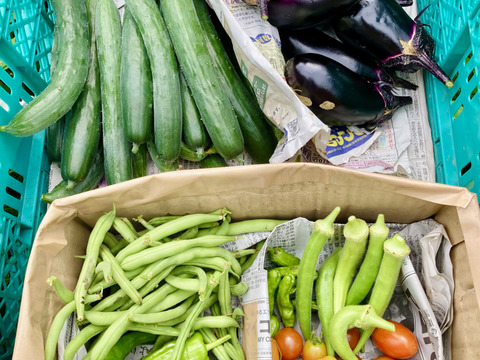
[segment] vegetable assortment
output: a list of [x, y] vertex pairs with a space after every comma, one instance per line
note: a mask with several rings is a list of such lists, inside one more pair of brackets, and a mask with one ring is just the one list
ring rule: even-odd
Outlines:
[[[45, 90], [0, 130], [16, 136], [28, 136], [47, 128], [47, 152], [52, 162], [57, 162], [61, 170], [62, 184], [42, 199], [49, 202], [57, 198], [93, 188], [99, 184], [98, 171], [92, 171], [95, 161], [102, 161], [107, 185], [118, 183], [146, 174], [147, 158], [151, 158], [161, 172], [177, 170], [180, 159], [198, 162], [215, 153], [201, 167], [226, 166], [226, 160], [241, 160], [241, 156], [246, 152], [255, 163], [268, 163], [277, 145], [276, 131], [261, 109], [254, 94], [233, 64], [217, 31], [225, 31], [222, 27], [213, 23], [208, 5], [202, 0], [163, 1], [158, 3], [153, 0], [125, 1], [123, 23], [118, 9], [113, 0], [54, 1], [52, 3], [56, 20], [52, 53], [51, 81]], [[98, 151], [103, 153], [102, 159], [95, 155]]]
[[250, 266], [257, 255], [263, 242], [245, 250], [231, 251], [219, 246], [236, 240], [238, 235], [258, 230], [269, 231], [284, 221], [265, 219], [260, 219], [231, 222], [229, 210], [219, 209], [210, 213], [201, 213], [153, 218], [147, 221], [140, 216], [132, 221], [118, 217], [115, 207], [97, 220], [89, 236], [83, 263], [74, 291], [65, 288], [57, 277], [52, 277], [47, 280], [54, 288], [60, 300], [65, 304], [55, 317], [50, 328], [45, 345], [45, 360], [54, 358], [60, 331], [67, 317], [74, 313], [80, 331], [68, 344], [65, 350], [64, 360], [73, 359], [79, 348], [84, 345], [88, 347], [87, 359], [122, 359], [134, 347], [141, 344], [151, 344], [154, 348], [144, 359], [208, 359], [209, 352], [222, 359], [243, 359], [244, 355], [238, 339], [239, 318], [244, 313], [232, 303], [232, 297], [244, 294], [248, 289], [240, 277], [243, 271]]

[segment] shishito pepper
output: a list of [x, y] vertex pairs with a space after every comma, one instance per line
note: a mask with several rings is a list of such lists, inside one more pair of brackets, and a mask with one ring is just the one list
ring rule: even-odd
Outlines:
[[[202, 336], [199, 332], [195, 332], [186, 342], [184, 350], [180, 360], [209, 360], [208, 352], [229, 339], [231, 335], [227, 335], [209, 344], [205, 344]], [[174, 350], [176, 339], [168, 342], [159, 349], [142, 358], [144, 360], [170, 360]]]
[[290, 297], [296, 284], [296, 277], [291, 274], [286, 274], [280, 282], [277, 294], [277, 304], [282, 321], [283, 325], [286, 327], [293, 327], [295, 323], [295, 307]]

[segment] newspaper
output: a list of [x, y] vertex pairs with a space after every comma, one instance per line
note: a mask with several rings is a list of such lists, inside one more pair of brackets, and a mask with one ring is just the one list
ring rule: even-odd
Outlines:
[[[287, 161], [301, 152], [300, 160], [305, 161], [316, 161], [365, 171], [394, 174], [427, 181], [435, 181], [434, 157], [423, 80], [423, 72], [419, 71], [413, 74], [400, 75], [418, 86], [417, 90], [394, 89], [397, 95], [408, 95], [412, 97], [412, 104], [399, 109], [390, 120], [382, 124], [375, 131], [371, 132], [353, 127], [327, 127], [308, 110], [296, 97], [285, 81], [283, 74], [284, 60], [281, 51], [281, 44], [277, 29], [261, 19], [258, 7], [249, 5], [242, 0], [207, 0], [231, 38], [237, 60], [243, 72], [255, 90], [259, 103], [267, 117], [285, 134], [269, 162], [274, 163]], [[417, 10], [415, 5], [405, 8], [412, 18], [416, 16]], [[314, 147], [305, 147], [310, 142]]]
[[[453, 315], [453, 284], [452, 265], [448, 256], [451, 245], [442, 226], [431, 219], [408, 225], [388, 224], [391, 236], [395, 233], [401, 234], [406, 240], [411, 249], [411, 254], [404, 262], [401, 275], [389, 306], [384, 314], [384, 318], [394, 320], [403, 324], [414, 332], [419, 343], [419, 351], [411, 360], [450, 359], [450, 327]], [[271, 349], [269, 339], [269, 312], [267, 284], [267, 270], [273, 266], [266, 254], [266, 248], [270, 246], [281, 246], [289, 253], [301, 256], [313, 228], [313, 223], [303, 218], [298, 218], [276, 227], [269, 237], [255, 263], [244, 273], [243, 278], [249, 285], [249, 291], [241, 297], [242, 304], [257, 303], [258, 359], [271, 359]], [[336, 224], [335, 236], [325, 244], [318, 261], [318, 266], [332, 253], [335, 248], [342, 245], [344, 241], [342, 234], [343, 224]], [[363, 359], [372, 359], [382, 354], [369, 340], [365, 347], [365, 352], [358, 354]], [[321, 325], [316, 315], [312, 312], [312, 323], [318, 335], [321, 331]], [[299, 330], [297, 323], [295, 327]]]

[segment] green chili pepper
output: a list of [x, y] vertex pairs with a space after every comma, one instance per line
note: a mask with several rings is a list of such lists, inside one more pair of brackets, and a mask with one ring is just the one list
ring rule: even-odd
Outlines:
[[272, 338], [274, 338], [280, 328], [280, 321], [278, 317], [275, 313], [274, 313], [270, 315], [270, 334]]
[[293, 265], [295, 266], [280, 266], [275, 268], [275, 270], [279, 272], [282, 277], [288, 273], [289, 273], [296, 276], [298, 275], [298, 270], [299, 266], [297, 265]]
[[[199, 332], [195, 332], [186, 342], [181, 359], [182, 360], [209, 360], [208, 352], [212, 349], [226, 341], [230, 338], [230, 335], [225, 336], [209, 344], [205, 344], [202, 336]], [[170, 360], [174, 350], [176, 342], [175, 340], [166, 343], [159, 349], [142, 358], [144, 360]]]
[[287, 252], [281, 247], [268, 247], [267, 250], [269, 254], [270, 258], [270, 259], [275, 265], [280, 266], [290, 266], [299, 265], [300, 261], [301, 260], [294, 255]]
[[123, 359], [137, 346], [145, 344], [154, 344], [157, 337], [157, 335], [136, 331], [132, 331], [124, 334], [119, 340], [111, 349], [104, 360], [114, 360]]
[[291, 299], [290, 296], [291, 293], [296, 284], [296, 277], [291, 274], [287, 274], [281, 279], [278, 290], [277, 295], [277, 304], [282, 321], [283, 325], [286, 327], [293, 327], [295, 323], [295, 308]]
[[275, 299], [278, 288], [282, 277], [278, 271], [275, 269], [276, 268], [268, 270], [267, 276], [268, 290], [269, 307], [270, 315], [273, 314], [275, 303]]

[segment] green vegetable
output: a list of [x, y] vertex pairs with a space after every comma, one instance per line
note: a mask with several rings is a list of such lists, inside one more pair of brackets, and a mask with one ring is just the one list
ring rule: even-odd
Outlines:
[[381, 317], [374, 309], [371, 305], [349, 305], [343, 307], [337, 312], [333, 316], [330, 323], [330, 340], [334, 350], [343, 360], [358, 360], [355, 355], [356, 351], [352, 352], [347, 339], [347, 329], [355, 327], [365, 330], [380, 328], [390, 331], [394, 331], [395, 329], [394, 325]]
[[59, 166], [61, 162], [61, 157], [63, 140], [63, 136], [65, 124], [65, 118], [63, 117], [51, 125], [46, 129], [46, 142], [47, 156], [51, 163], [57, 163]]
[[154, 141], [156, 152], [161, 160], [170, 163], [174, 162], [179, 156], [182, 136], [182, 107], [179, 72], [177, 61], [166, 26], [158, 5], [154, 0], [126, 0], [126, 4], [136, 23], [142, 37], [146, 51], [149, 57], [153, 83]]
[[359, 219], [352, 215], [348, 219], [348, 221], [344, 228], [343, 232], [345, 239], [343, 250], [340, 257], [335, 274], [333, 284], [334, 290], [333, 297], [333, 301], [334, 314], [345, 305], [348, 290], [356, 273], [358, 267], [364, 257], [369, 231], [367, 223], [363, 220]]
[[208, 6], [204, 0], [194, 0], [196, 11], [206, 38], [208, 48], [210, 52], [228, 98], [231, 102], [235, 111], [243, 135], [245, 148], [248, 154], [251, 156], [255, 163], [268, 163], [277, 145], [277, 141], [271, 128], [267, 122], [266, 117], [258, 104], [257, 99], [253, 97], [249, 90], [244, 83], [231, 62], [225, 49], [222, 44], [210, 17], [208, 10]]
[[55, 70], [46, 88], [24, 108], [18, 112], [8, 124], [0, 127], [0, 131], [4, 131], [16, 136], [30, 136], [52, 125], [70, 110], [81, 92], [87, 76], [89, 55], [88, 24], [85, 0], [53, 0], [52, 5], [56, 20], [54, 32], [57, 32], [58, 48]]
[[48, 193], [42, 195], [41, 200], [47, 203], [50, 203], [57, 199], [69, 196], [91, 190], [97, 187], [102, 179], [104, 175], [103, 149], [99, 145], [99, 147], [93, 161], [86, 178], [82, 181], [75, 184], [73, 188], [68, 188], [68, 181], [63, 180]]
[[334, 356], [334, 352], [331, 344], [329, 335], [330, 333], [330, 321], [334, 314], [333, 303], [333, 281], [342, 248], [338, 246], [334, 251], [322, 264], [318, 272], [318, 277], [316, 281], [315, 288], [317, 308], [318, 315], [322, 326], [322, 330], [328, 355]]
[[228, 166], [228, 165], [224, 158], [219, 154], [217, 154], [213, 153], [206, 156], [204, 159], [200, 160], [199, 165], [200, 168], [207, 168], [224, 167]]
[[95, 13], [98, 0], [87, 0], [87, 14], [90, 38], [89, 40], [90, 48], [88, 71], [88, 75], [82, 91], [73, 106], [69, 116], [66, 116], [63, 145], [62, 150], [61, 172], [62, 178], [68, 182], [67, 187], [72, 188], [77, 183], [84, 180], [86, 178], [96, 154], [101, 136], [101, 108], [100, 77], [97, 56], [97, 50], [95, 40]]
[[270, 314], [270, 334], [271, 338], [274, 338], [280, 328], [280, 320], [276, 314], [275, 313], [271, 313], [273, 314]]
[[223, 87], [218, 77], [212, 58], [205, 40], [202, 26], [197, 16], [193, 0], [162, 0], [160, 6], [181, 68], [210, 137], [217, 151], [226, 159], [233, 159], [243, 152], [244, 146], [242, 133], [238, 121]]
[[[225, 341], [228, 340], [229, 336], [222, 338], [210, 343], [206, 344], [205, 343], [202, 336], [199, 332], [195, 332], [186, 342], [182, 355], [178, 359], [185, 360], [209, 360], [208, 352]], [[179, 340], [174, 340], [165, 344], [159, 349], [142, 358], [142, 360], [170, 360], [173, 355], [175, 347]]]
[[119, 12], [113, 0], [98, 0], [95, 28], [98, 59], [100, 74], [102, 109], [103, 139], [105, 172], [106, 182], [110, 185], [128, 180], [133, 177], [129, 144], [126, 137], [123, 125], [120, 84], [121, 60], [121, 22]]
[[127, 140], [133, 143], [132, 153], [136, 154], [139, 150], [139, 146], [147, 141], [151, 137], [153, 128], [153, 95], [151, 65], [139, 30], [129, 10], [127, 5], [124, 14], [122, 32], [120, 85], [123, 122]]
[[383, 255], [383, 245], [388, 236], [389, 229], [385, 224], [384, 215], [379, 213], [376, 223], [370, 226], [370, 231], [368, 245], [365, 257], [348, 292], [346, 302], [347, 305], [356, 305], [361, 303], [371, 289], [376, 279]]
[[279, 266], [295, 266], [300, 264], [300, 259], [295, 256], [295, 255], [288, 253], [281, 247], [268, 247], [267, 250], [268, 251], [270, 260], [276, 265]]
[[275, 300], [279, 285], [282, 278], [282, 277], [278, 271], [274, 268], [269, 270], [268, 270], [267, 274], [268, 294], [269, 304], [269, 308], [270, 316], [273, 314], [275, 305]]
[[118, 360], [123, 359], [137, 346], [147, 344], [153, 344], [158, 336], [156, 335], [138, 331], [132, 331], [124, 334], [119, 340], [111, 349], [105, 358], [105, 360]]
[[147, 147], [146, 143], [144, 143], [139, 145], [136, 153], [135, 154], [132, 150], [132, 155], [133, 178], [135, 178], [142, 177], [147, 175], [147, 168], [148, 164], [147, 155]]
[[[243, 272], [247, 270], [254, 262], [258, 256], [260, 251], [262, 248], [265, 242], [265, 240], [262, 240], [255, 245], [255, 248], [256, 252], [252, 255], [247, 258], [245, 262], [241, 265], [242, 271]], [[231, 231], [232, 224], [230, 224], [229, 229], [229, 235]]]
[[[297, 282], [297, 277], [291, 274], [287, 274], [283, 276], [279, 284], [276, 298], [277, 302], [277, 305], [282, 322], [285, 327], [293, 327], [295, 323], [295, 308], [290, 296]], [[309, 308], [309, 312], [311, 311]]]
[[[396, 234], [391, 238], [386, 240], [383, 245], [384, 251], [380, 267], [368, 302], [379, 316], [383, 316], [384, 313], [389, 304], [395, 288], [404, 258], [409, 255], [410, 249], [401, 235]], [[362, 333], [359, 341], [355, 349], [356, 352], [360, 351], [373, 332], [373, 329], [368, 329]]]
[[148, 141], [147, 144], [147, 149], [149, 153], [150, 157], [157, 168], [160, 172], [164, 172], [173, 171], [178, 169], [178, 165], [177, 161], [166, 161], [160, 158], [160, 156], [157, 151], [155, 147], [155, 145], [152, 141]]
[[333, 224], [340, 211], [340, 207], [336, 207], [325, 219], [315, 221], [313, 231], [308, 241], [302, 256], [299, 266], [297, 278], [296, 305], [296, 314], [299, 324], [301, 330], [305, 339], [310, 338], [311, 332], [311, 306], [312, 300], [314, 279], [316, 274], [316, 267], [320, 253], [325, 243], [330, 237], [334, 235], [335, 230]]

